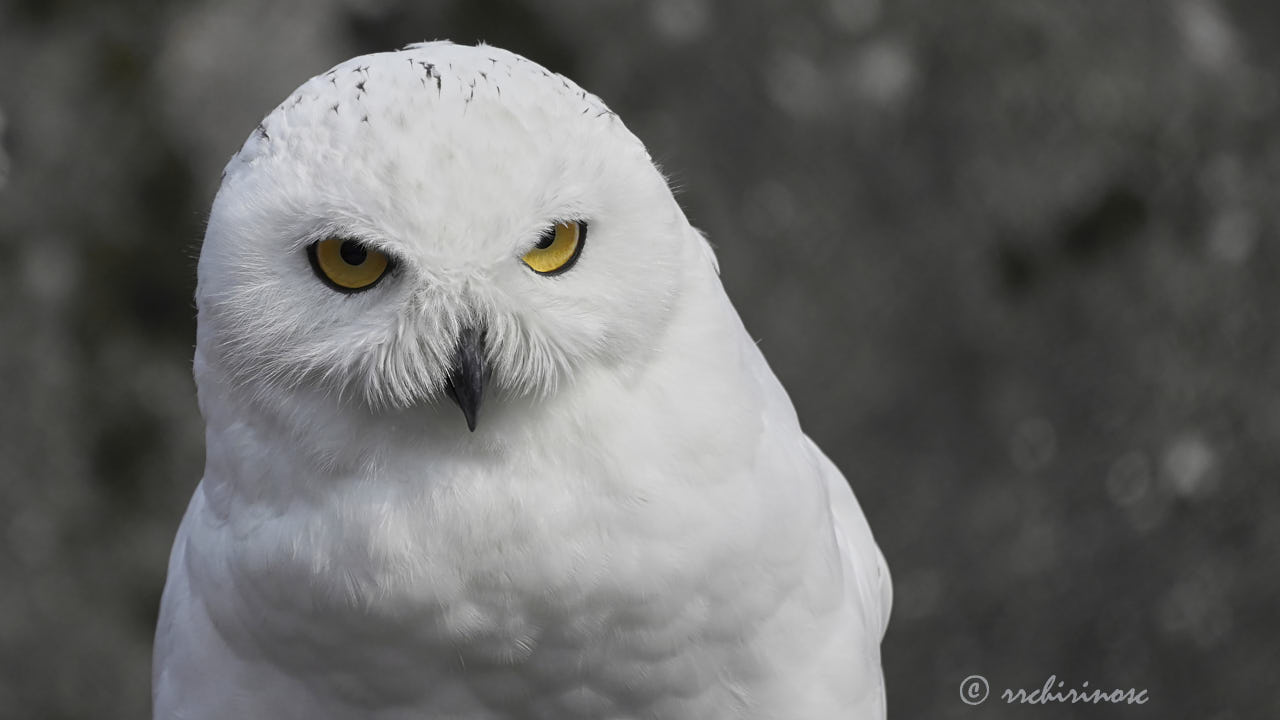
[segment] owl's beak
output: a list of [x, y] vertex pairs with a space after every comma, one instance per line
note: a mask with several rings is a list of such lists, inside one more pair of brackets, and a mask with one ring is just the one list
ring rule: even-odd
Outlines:
[[477, 422], [478, 411], [482, 400], [484, 387], [488, 379], [490, 372], [486, 358], [484, 329], [469, 325], [463, 328], [459, 335], [453, 366], [446, 381], [445, 389], [450, 398], [454, 400], [463, 412], [469, 430], [474, 432]]

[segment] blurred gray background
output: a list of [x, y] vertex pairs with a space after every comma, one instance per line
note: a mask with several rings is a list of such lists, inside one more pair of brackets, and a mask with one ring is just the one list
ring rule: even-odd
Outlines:
[[[147, 715], [150, 641], [171, 538], [202, 467], [202, 429], [190, 376], [195, 256], [221, 167], [262, 116], [303, 80], [352, 55], [426, 39], [485, 40], [527, 55], [598, 93], [649, 146], [680, 191], [681, 204], [718, 247], [726, 289], [791, 393], [806, 428], [850, 477], [895, 574], [896, 605], [883, 649], [892, 718], [1256, 718], [1280, 716], [1277, 592], [1280, 586], [1280, 364], [1277, 360], [1280, 4], [1240, 1], [900, 0], [611, 0], [96, 2], [25, 0], [0, 3], [0, 658], [0, 716], [16, 718], [139, 718]], [[1039, 688], [1052, 673], [1072, 686], [1147, 688], [1151, 701], [1143, 707], [1008, 706], [993, 697], [1003, 688]], [[988, 677], [994, 696], [978, 708], [960, 702], [959, 681], [973, 672]]]

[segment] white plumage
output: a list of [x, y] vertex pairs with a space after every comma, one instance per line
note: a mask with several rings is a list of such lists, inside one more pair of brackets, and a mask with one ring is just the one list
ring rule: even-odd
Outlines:
[[[229, 164], [211, 215], [199, 267], [196, 379], [207, 430], [207, 465], [175, 541], [156, 639], [153, 685], [156, 718], [676, 720], [884, 718], [879, 646], [891, 605], [890, 576], [844, 477], [801, 431], [793, 407], [725, 296], [710, 248], [684, 216], [641, 144], [596, 97], [523, 58], [495, 48], [431, 43], [351, 60], [307, 82], [267, 117]], [[354, 268], [370, 253], [390, 259], [385, 275], [359, 292], [340, 292], [311, 255], [335, 237]], [[579, 223], [587, 236], [561, 274], [543, 276], [521, 260], [556, 223]]]

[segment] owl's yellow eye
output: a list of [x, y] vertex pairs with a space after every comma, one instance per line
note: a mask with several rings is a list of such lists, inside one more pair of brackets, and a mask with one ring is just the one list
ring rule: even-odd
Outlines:
[[587, 226], [585, 222], [571, 222], [558, 223], [544, 231], [538, 244], [528, 251], [522, 258], [525, 264], [539, 274], [552, 275], [566, 271], [575, 263], [580, 254], [586, 239]]
[[350, 293], [368, 289], [378, 282], [388, 270], [389, 257], [380, 251], [370, 248], [358, 240], [341, 237], [330, 237], [312, 244], [306, 249], [315, 273], [334, 290]]

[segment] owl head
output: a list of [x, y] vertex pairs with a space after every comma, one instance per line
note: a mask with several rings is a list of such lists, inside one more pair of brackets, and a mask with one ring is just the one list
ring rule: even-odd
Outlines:
[[228, 165], [211, 213], [199, 264], [197, 370], [202, 396], [215, 391], [262, 404], [303, 394], [316, 403], [337, 403], [375, 413], [411, 407], [435, 408], [474, 430], [490, 407], [513, 399], [554, 397], [595, 371], [637, 372], [658, 346], [691, 273], [715, 264], [705, 243], [688, 223], [644, 147], [600, 100], [568, 80], [516, 55], [488, 46], [469, 47], [437, 42], [352, 59], [305, 83], [263, 120]]

